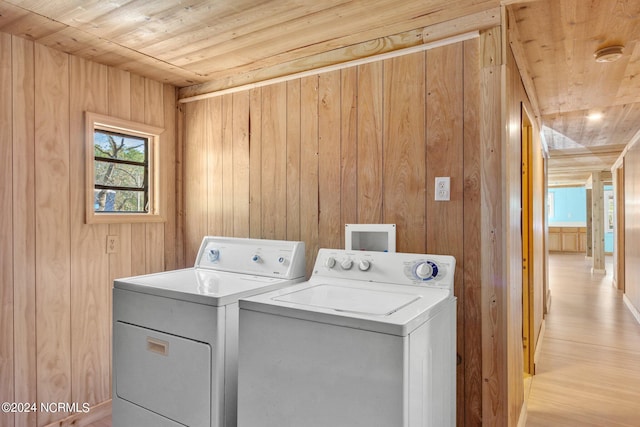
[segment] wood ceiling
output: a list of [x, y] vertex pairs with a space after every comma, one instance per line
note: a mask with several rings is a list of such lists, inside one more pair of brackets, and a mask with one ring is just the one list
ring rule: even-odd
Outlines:
[[[640, 0], [249, 0], [0, 0], [0, 30], [100, 63], [120, 68], [180, 87], [180, 97], [187, 97], [325, 66], [417, 45], [473, 29], [489, 28], [500, 23], [500, 5], [506, 6], [513, 48], [549, 148], [549, 184], [584, 183], [593, 170], [609, 170], [627, 143], [635, 137], [640, 126]], [[594, 62], [594, 50], [613, 44], [625, 45], [621, 60], [606, 64]], [[597, 111], [604, 115], [600, 122], [591, 122], [585, 116]]]
[[[584, 183], [593, 171], [610, 170], [627, 143], [635, 137], [640, 127], [640, 21], [640, 0], [543, 0], [516, 3], [508, 6], [511, 30], [516, 40], [514, 50], [522, 53], [524, 63], [520, 68], [525, 71], [525, 84], [533, 87], [543, 125], [543, 133], [549, 148], [549, 185]], [[610, 63], [597, 63], [594, 58], [595, 50], [612, 45], [624, 45], [623, 56], [618, 61]], [[602, 119], [593, 121], [586, 116], [593, 113], [602, 113]]]

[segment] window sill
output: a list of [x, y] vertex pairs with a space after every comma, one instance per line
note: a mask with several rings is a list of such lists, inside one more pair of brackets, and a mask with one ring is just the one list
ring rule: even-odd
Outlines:
[[124, 213], [120, 214], [116, 213], [92, 213], [87, 214], [86, 223], [89, 224], [124, 224], [157, 223], [161, 223], [167, 221], [164, 217], [158, 214], [128, 214]]

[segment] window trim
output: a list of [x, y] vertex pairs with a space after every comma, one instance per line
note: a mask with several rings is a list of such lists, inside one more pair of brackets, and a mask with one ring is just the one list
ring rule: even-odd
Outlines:
[[[87, 224], [134, 223], [165, 222], [161, 207], [160, 150], [160, 135], [164, 132], [162, 128], [96, 113], [85, 111], [85, 157], [86, 161], [85, 177], [86, 181], [85, 208], [86, 213], [85, 220]], [[148, 158], [148, 184], [149, 212], [124, 213], [104, 212], [94, 212], [94, 190], [95, 186], [94, 169], [94, 133], [96, 129], [132, 135], [149, 139]]]

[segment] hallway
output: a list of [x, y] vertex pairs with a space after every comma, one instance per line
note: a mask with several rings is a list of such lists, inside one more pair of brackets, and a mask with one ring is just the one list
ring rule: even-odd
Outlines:
[[528, 400], [527, 427], [558, 426], [640, 426], [640, 326], [623, 302], [621, 294], [612, 287], [612, 259], [607, 257], [606, 276], [590, 273], [590, 262], [581, 254], [550, 254], [549, 259], [551, 302], [550, 311], [546, 318], [546, 327]]

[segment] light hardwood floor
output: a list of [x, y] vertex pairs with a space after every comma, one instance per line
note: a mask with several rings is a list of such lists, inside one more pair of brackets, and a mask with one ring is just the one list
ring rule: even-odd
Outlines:
[[583, 255], [563, 254], [551, 254], [550, 259], [550, 286], [552, 301], [549, 313], [546, 318], [546, 328], [536, 367], [536, 374], [532, 379], [528, 403], [527, 427], [568, 426], [586, 427], [591, 426], [640, 426], [640, 326], [622, 301], [622, 294], [612, 287], [612, 268], [611, 259], [607, 258], [606, 275], [590, 273], [590, 263]]

